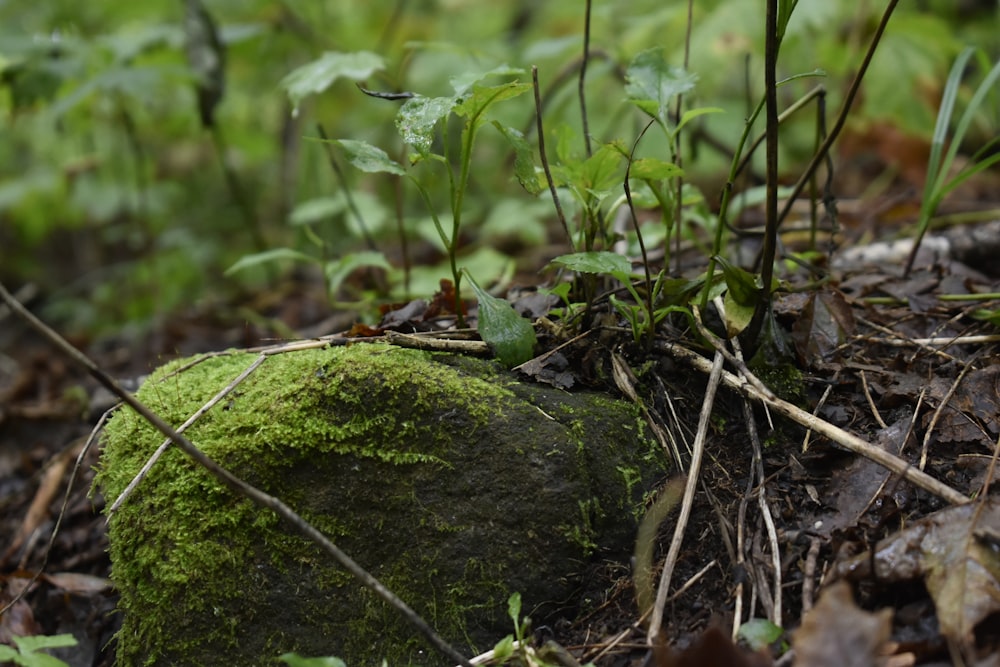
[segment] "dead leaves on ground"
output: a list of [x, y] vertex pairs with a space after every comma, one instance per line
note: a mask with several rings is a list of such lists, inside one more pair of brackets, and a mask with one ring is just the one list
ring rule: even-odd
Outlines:
[[[812, 667], [888, 667], [887, 655], [893, 653], [889, 640], [891, 629], [892, 611], [887, 608], [875, 613], [865, 612], [855, 604], [848, 583], [840, 581], [827, 588], [821, 596], [817, 605], [806, 614], [800, 627], [794, 634], [793, 645], [797, 665]], [[896, 656], [892, 665], [913, 664], [911, 659], [904, 663]]]
[[923, 582], [934, 603], [941, 634], [968, 655], [973, 655], [976, 648], [975, 628], [992, 615], [1000, 614], [1000, 500], [990, 497], [986, 501], [948, 508], [928, 516], [895, 534], [878, 542], [873, 550], [841, 561], [835, 566], [834, 575], [857, 581], [867, 580], [879, 583], [893, 583], [918, 580]]

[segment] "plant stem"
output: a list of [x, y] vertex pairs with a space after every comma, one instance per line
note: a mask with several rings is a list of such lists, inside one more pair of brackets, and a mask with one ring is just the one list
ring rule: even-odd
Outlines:
[[536, 121], [540, 159], [551, 196], [553, 200], [557, 216], [572, 251], [576, 251], [575, 243], [569, 230], [564, 211], [561, 205], [551, 172], [545, 149], [541, 100], [537, 66], [532, 66], [532, 78], [536, 116]]
[[585, 7], [585, 18], [583, 52], [578, 81], [578, 94], [581, 113], [582, 127], [582, 131], [584, 138], [586, 153], [589, 158], [592, 154], [592, 150], [585, 96], [585, 80], [589, 55], [590, 32], [592, 0], [586, 0]]
[[830, 149], [844, 127], [848, 115], [861, 83], [894, 9], [899, 0], [890, 0], [885, 10], [860, 67], [848, 90], [842, 107], [828, 135], [792, 189], [778, 219], [779, 224], [787, 217], [796, 199], [821, 162], [823, 162]]
[[86, 370], [103, 386], [117, 396], [173, 442], [179, 448], [237, 495], [246, 497], [263, 509], [270, 509], [304, 536], [319, 546], [366, 587], [401, 614], [431, 645], [450, 660], [467, 667], [471, 667], [471, 663], [441, 637], [410, 607], [377, 579], [341, 550], [326, 536], [279, 499], [263, 492], [236, 476], [207, 455], [99, 368], [95, 363], [31, 313], [12, 297], [0, 282], [0, 299], [54, 346], [78, 365]]
[[761, 288], [753, 317], [747, 329], [748, 340], [756, 342], [765, 317], [771, 306], [771, 284], [777, 241], [778, 217], [778, 135], [777, 88], [776, 72], [779, 43], [777, 31], [778, 0], [767, 0], [765, 30], [765, 113], [766, 135], [765, 158], [766, 185], [765, 222], [761, 270]]

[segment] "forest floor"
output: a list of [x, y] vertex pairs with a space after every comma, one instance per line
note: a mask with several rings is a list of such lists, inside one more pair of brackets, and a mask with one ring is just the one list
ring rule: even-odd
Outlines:
[[[858, 256], [833, 263], [826, 286], [781, 296], [775, 303], [777, 322], [788, 336], [790, 357], [801, 379], [775, 391], [838, 430], [857, 437], [975, 502], [964, 506], [913, 483], [824, 434], [724, 387], [715, 402], [692, 512], [673, 574], [661, 637], [686, 655], [649, 654], [628, 564], [595, 563], [585, 613], [536, 627], [539, 639], [553, 639], [580, 661], [602, 666], [675, 665], [769, 665], [792, 644], [797, 665], [844, 665], [844, 650], [868, 664], [950, 665], [960, 654], [968, 665], [998, 664], [1000, 617], [1000, 507], [994, 487], [1000, 423], [1000, 303], [999, 222], [948, 231], [951, 253], [930, 250], [904, 278], [901, 257]], [[110, 582], [102, 499], [89, 491], [100, 448], [88, 438], [113, 398], [7, 313], [3, 325], [9, 331], [0, 376], [0, 536], [0, 605], [20, 598], [0, 620], [0, 643], [14, 636], [73, 633], [79, 645], [56, 654], [73, 666], [113, 665], [116, 595]], [[574, 385], [612, 391], [613, 351], [643, 377], [642, 398], [653, 420], [676, 440], [683, 461], [694, 439], [709, 377], [669, 348], [671, 342], [710, 360], [714, 352], [689, 331], [669, 331], [651, 352], [630, 344], [630, 335], [611, 326], [607, 336], [570, 345], [560, 350]], [[235, 304], [175, 315], [142, 340], [77, 341], [111, 376], [135, 379], [174, 356], [272, 342], [276, 332], [245, 325]], [[268, 305], [248, 304], [293, 330], [329, 333], [349, 328], [352, 318], [328, 312], [321, 287], [290, 283], [277, 294], [259, 295]], [[713, 626], [729, 637], [738, 607], [742, 618], [775, 619], [785, 631], [763, 642], [771, 645], [755, 655], [741, 649], [719, 657], [720, 634], [703, 634]], [[673, 535], [677, 510], [661, 525], [653, 562], [662, 563]], [[870, 221], [843, 244], [848, 248], [874, 228], [880, 237], [889, 229]], [[553, 376], [535, 368], [532, 379], [557, 383]], [[554, 336], [541, 336], [543, 349], [565, 342]], [[850, 581], [849, 594], [829, 582]]]

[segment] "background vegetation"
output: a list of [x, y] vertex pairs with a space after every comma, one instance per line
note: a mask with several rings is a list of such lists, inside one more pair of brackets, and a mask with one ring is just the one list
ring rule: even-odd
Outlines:
[[[139, 331], [178, 309], [238, 303], [248, 294], [279, 287], [297, 261], [264, 262], [226, 273], [242, 259], [268, 250], [291, 249], [324, 262], [328, 273], [298, 272], [328, 291], [331, 305], [349, 304], [370, 319], [375, 302], [429, 295], [449, 272], [444, 249], [420, 195], [401, 178], [355, 171], [337, 154], [342, 176], [331, 168], [327, 145], [314, 141], [321, 125], [330, 138], [362, 140], [383, 148], [396, 162], [409, 163], [393, 119], [401, 103], [364, 96], [351, 78], [361, 78], [370, 90], [452, 95], [451, 78], [506, 65], [528, 71], [537, 64], [545, 101], [546, 141], [572, 155], [584, 156], [575, 69], [582, 52], [583, 3], [491, 2], [484, 0], [420, 0], [362, 3], [346, 0], [205, 0], [226, 48], [225, 91], [211, 130], [199, 120], [195, 77], [185, 56], [184, 1], [148, 0], [141, 2], [0, 1], [0, 133], [0, 279], [12, 285], [36, 284], [44, 299], [46, 315], [68, 330], [100, 335], [129, 324]], [[930, 138], [945, 77], [955, 56], [968, 44], [984, 46], [994, 62], [1000, 49], [996, 2], [903, 2], [867, 76], [854, 124], [857, 135], [881, 120], [904, 133]], [[712, 146], [734, 146], [750, 107], [762, 95], [763, 5], [755, 0], [696, 2], [689, 69], [699, 77], [688, 104], [725, 110], [702, 118], [685, 145], [685, 166], [706, 202], [691, 215], [711, 216], [729, 160]], [[563, 239], [548, 197], [528, 195], [516, 181], [508, 141], [487, 124], [475, 145], [459, 257], [483, 286], [535, 269], [560, 252], [547, 246]], [[634, 142], [646, 118], [627, 101], [622, 73], [636, 53], [662, 46], [669, 62], [682, 64], [687, 4], [638, 0], [628, 3], [594, 2], [586, 94], [593, 140]], [[782, 47], [781, 77], [823, 68], [830, 110], [837, 109], [883, 4], [800, 0]], [[342, 76], [294, 105], [287, 94], [288, 74], [330, 52], [363, 52], [377, 55], [381, 66], [359, 77]], [[814, 116], [806, 114], [782, 130], [783, 169], [793, 174], [813, 149]], [[529, 94], [499, 104], [491, 116], [524, 131], [533, 146], [534, 108]], [[448, 210], [443, 171], [421, 173], [436, 209]], [[982, 143], [995, 124], [996, 106], [985, 107], [985, 120], [969, 132], [968, 141]], [[818, 81], [807, 79], [782, 87], [783, 105], [794, 101]], [[664, 145], [650, 138], [642, 151], [668, 159]], [[351, 271], [364, 263], [389, 266], [389, 271]]]

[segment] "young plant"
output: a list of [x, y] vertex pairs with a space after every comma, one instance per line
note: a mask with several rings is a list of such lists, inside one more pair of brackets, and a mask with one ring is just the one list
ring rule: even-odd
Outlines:
[[[515, 81], [493, 86], [481, 85], [484, 79], [494, 76], [510, 76], [520, 74], [524, 71], [503, 66], [483, 74], [469, 75], [451, 80], [455, 95], [447, 97], [431, 98], [415, 95], [406, 101], [397, 116], [396, 125], [404, 141], [417, 152], [410, 158], [413, 164], [429, 160], [441, 164], [448, 176], [452, 221], [450, 234], [445, 230], [426, 189], [416, 178], [404, 170], [395, 169], [391, 173], [407, 174], [416, 185], [431, 215], [437, 232], [448, 253], [455, 289], [455, 311], [461, 328], [464, 324], [460, 301], [461, 275], [457, 262], [457, 256], [465, 198], [471, 172], [473, 148], [478, 131], [485, 122], [487, 111], [499, 102], [516, 97], [530, 90], [531, 85]], [[452, 115], [464, 118], [457, 157], [450, 146], [449, 121]], [[431, 151], [440, 125], [442, 150], [438, 153]], [[509, 138], [516, 131], [511, 129], [503, 133]], [[353, 165], [363, 168], [348, 154]], [[452, 163], [456, 158], [458, 162], [457, 171]]]
[[[531, 627], [531, 620], [528, 616], [521, 618], [521, 607], [522, 603], [520, 593], [516, 592], [508, 598], [508, 614], [514, 625], [514, 634], [507, 635], [494, 646], [492, 659], [497, 664], [507, 664], [518, 658], [517, 664], [527, 667], [560, 667], [558, 665], [575, 664], [575, 660], [562, 648], [552, 642], [548, 642], [538, 650], [528, 647], [526, 639]], [[593, 667], [593, 663], [587, 663], [586, 667]]]
[[[947, 79], [932, 140], [931, 149], [919, 218], [918, 232], [906, 265], [905, 274], [909, 274], [921, 242], [929, 227], [931, 219], [945, 196], [970, 177], [1000, 162], [1000, 153], [988, 153], [1000, 140], [996, 137], [978, 150], [969, 163], [952, 177], [951, 169], [961, 143], [975, 115], [986, 100], [988, 94], [996, 92], [996, 84], [1000, 74], [1000, 59], [992, 66], [974, 93], [956, 126], [949, 146], [944, 151], [950, 127], [950, 122], [956, 103], [958, 90], [969, 58], [977, 51], [971, 47], [965, 49], [956, 60]], [[988, 65], [984, 53], [980, 51], [980, 64]]]
[[0, 645], [0, 663], [8, 662], [26, 667], [67, 667], [67, 663], [50, 655], [40, 652], [46, 649], [76, 646], [77, 640], [70, 634], [60, 634], [62, 635], [44, 636], [13, 637], [12, 640], [17, 649], [4, 645]]

